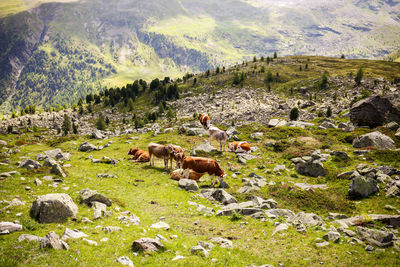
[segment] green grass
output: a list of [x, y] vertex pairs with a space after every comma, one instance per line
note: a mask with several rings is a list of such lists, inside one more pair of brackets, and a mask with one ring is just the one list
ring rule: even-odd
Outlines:
[[[203, 138], [178, 135], [174, 132], [153, 137], [151, 133], [137, 135], [139, 140], [131, 140], [126, 136], [115, 137], [111, 146], [100, 151], [85, 153], [76, 151], [82, 141], [89, 141], [96, 145], [104, 145], [109, 140], [89, 140], [84, 137], [60, 138], [40, 134], [46, 138], [40, 142], [34, 133], [25, 134], [17, 141], [13, 135], [1, 136], [3, 140], [14, 140], [7, 145], [11, 148], [17, 148], [22, 151], [10, 157], [13, 163], [24, 157], [34, 158], [37, 153], [56, 147], [72, 154], [69, 168], [64, 168], [69, 176], [55, 189], [45, 180], [41, 186], [33, 185], [33, 179], [49, 175], [49, 169], [44, 167], [36, 171], [19, 170], [21, 175], [1, 181], [1, 199], [10, 200], [17, 197], [27, 202], [25, 206], [12, 207], [10, 213], [0, 212], [0, 221], [20, 220], [24, 227], [23, 231], [0, 237], [0, 266], [12, 266], [77, 265], [82, 266], [113, 265], [118, 256], [129, 256], [136, 266], [157, 266], [164, 265], [191, 266], [242, 266], [254, 264], [277, 264], [302, 266], [317, 265], [322, 261], [330, 265], [347, 266], [356, 262], [361, 265], [390, 266], [399, 264], [400, 258], [393, 248], [388, 248], [382, 253], [366, 253], [363, 246], [351, 245], [344, 241], [339, 244], [330, 244], [327, 248], [319, 249], [314, 246], [314, 239], [323, 236], [324, 232], [309, 228], [305, 234], [299, 234], [291, 227], [285, 232], [272, 236], [274, 220], [262, 222], [248, 217], [234, 216], [229, 217], [203, 216], [186, 202], [193, 201], [218, 210], [218, 207], [206, 200], [178, 188], [177, 182], [170, 179], [168, 173], [163, 170], [161, 160], [156, 160], [156, 167], [151, 167], [146, 164], [132, 164], [126, 154], [130, 146], [145, 149], [150, 141], [161, 143], [175, 143], [190, 151], [193, 146], [201, 142]], [[327, 138], [334, 148], [352, 151], [350, 144], [341, 142], [341, 133], [330, 130], [305, 130], [287, 127], [266, 130], [262, 125], [253, 124], [237, 128], [242, 136], [246, 137], [255, 130], [265, 131], [265, 139], [279, 139], [289, 143], [283, 153], [274, 152], [261, 143], [251, 143], [259, 148], [260, 158], [249, 161], [247, 165], [239, 164], [234, 154], [227, 152], [214, 156], [228, 174], [227, 181], [231, 187], [228, 191], [242, 201], [246, 201], [246, 196], [235, 192], [243, 185], [241, 178], [253, 171], [271, 181], [277, 182], [275, 186], [267, 186], [255, 194], [267, 199], [272, 198], [278, 202], [278, 207], [298, 211], [315, 212], [323, 218], [330, 212], [338, 212], [353, 215], [376, 213], [391, 213], [383, 208], [386, 203], [400, 208], [399, 199], [385, 198], [384, 193], [359, 201], [350, 200], [346, 195], [350, 181], [337, 181], [333, 174], [351, 168], [363, 161], [349, 153], [351, 160], [346, 163], [330, 160], [324, 164], [331, 176], [324, 178], [312, 178], [299, 175], [291, 177], [296, 173], [285, 156], [285, 152], [295, 153], [316, 148], [310, 143], [299, 144], [288, 139], [307, 136], [319, 141], [321, 146]], [[36, 196], [56, 192], [69, 194], [80, 207], [76, 220], [69, 220], [61, 224], [40, 224], [29, 217], [29, 207]], [[66, 227], [79, 230], [89, 235], [88, 239], [98, 241], [99, 247], [92, 247], [80, 240], [68, 240], [70, 251], [40, 250], [38, 244], [17, 241], [19, 234], [26, 233], [43, 236], [52, 230], [61, 235]], [[113, 199], [112, 216], [86, 224], [81, 222], [83, 217], [93, 218], [93, 211], [78, 201], [78, 192], [85, 188], [93, 189]], [[172, 241], [166, 245], [166, 251], [154, 254], [133, 256], [131, 249], [132, 242], [141, 237], [154, 237], [158, 233]], [[230, 250], [217, 247], [212, 250], [209, 259], [191, 255], [188, 249], [199, 242], [217, 236], [233, 239], [234, 249]], [[116, 206], [120, 207], [121, 211], [128, 210], [140, 217], [142, 223], [138, 226], [123, 226], [117, 221], [118, 213]], [[327, 183], [329, 190], [302, 191], [292, 185], [297, 182]], [[98, 159], [105, 155], [120, 160], [117, 166], [93, 163], [85, 158], [91, 155]], [[150, 225], [158, 221], [162, 215], [171, 227], [168, 231], [150, 229]], [[110, 225], [123, 227], [123, 231], [109, 234], [104, 233], [98, 225], [106, 226]], [[270, 171], [277, 164], [285, 164], [290, 170], [279, 176]], [[96, 178], [97, 173], [115, 174], [119, 178]], [[394, 162], [383, 161], [384, 152], [373, 154], [378, 160], [390, 165]], [[231, 168], [240, 171], [243, 175], [233, 179]], [[209, 185], [207, 174], [199, 184], [202, 188]], [[182, 260], [170, 262], [178, 254], [184, 256]], [[13, 168], [0, 165], [0, 171], [7, 171]], [[110, 238], [107, 242], [99, 242], [104, 237]], [[24, 186], [29, 186], [33, 189], [27, 192]], [[266, 169], [257, 169], [264, 164]], [[14, 215], [21, 212], [21, 218]], [[171, 235], [178, 235], [172, 240]], [[141, 179], [145, 182], [134, 182]]]

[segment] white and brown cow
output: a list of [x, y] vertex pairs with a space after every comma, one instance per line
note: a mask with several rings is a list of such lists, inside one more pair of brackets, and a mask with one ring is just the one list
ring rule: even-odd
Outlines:
[[170, 154], [170, 167], [172, 170], [172, 164], [173, 158], [176, 162], [176, 168], [181, 168], [182, 162], [185, 156], [184, 150], [179, 146], [173, 144], [169, 144], [168, 147]]
[[204, 114], [201, 114], [199, 119], [201, 124], [202, 124], [205, 129], [208, 129], [210, 126], [210, 118], [207, 114], [203, 113]]
[[[184, 176], [185, 174], [185, 170], [183, 169], [177, 169], [171, 172], [170, 171], [170, 175], [171, 179], [178, 180], [185, 178]], [[205, 174], [203, 173], [198, 173], [192, 170], [189, 170], [189, 179], [197, 181], [201, 180], [199, 179]]]
[[220, 146], [220, 152], [225, 151], [225, 144], [227, 141], [227, 140], [231, 138], [231, 134], [218, 128], [214, 126], [211, 126], [209, 129], [209, 141], [210, 145], [213, 139], [219, 142]]
[[149, 156], [150, 166], [154, 166], [154, 157], [161, 158], [164, 160], [164, 165], [165, 169], [168, 169], [168, 161], [170, 157], [170, 151], [168, 147], [169, 146], [158, 144], [151, 142], [148, 146]]
[[188, 179], [190, 176], [190, 170], [192, 170], [197, 173], [207, 173], [210, 175], [211, 185], [212, 187], [214, 184], [214, 176], [218, 176], [217, 177], [220, 183], [220, 185], [225, 178], [227, 174], [221, 169], [219, 165], [215, 160], [207, 158], [201, 157], [194, 157], [188, 156], [183, 160], [182, 165], [182, 169], [184, 169], [184, 178]]
[[234, 152], [237, 153], [249, 153], [251, 151], [251, 147], [250, 146], [247, 142], [244, 141], [240, 142], [236, 141], [228, 144], [228, 151]]

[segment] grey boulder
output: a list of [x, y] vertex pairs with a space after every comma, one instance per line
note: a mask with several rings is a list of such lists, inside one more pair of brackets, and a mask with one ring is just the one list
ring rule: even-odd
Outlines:
[[393, 149], [395, 148], [395, 144], [393, 140], [389, 137], [377, 131], [363, 135], [359, 136], [353, 140], [353, 144], [352, 142], [353, 147], [357, 148], [370, 147], [374, 147], [378, 149], [379, 150], [388, 150]]
[[37, 219], [40, 223], [44, 223], [63, 222], [66, 218], [71, 217], [75, 217], [78, 211], [78, 207], [77, 206], [69, 195], [61, 193], [57, 193], [53, 194], [49, 194], [38, 197], [33, 203], [30, 212], [31, 216]]

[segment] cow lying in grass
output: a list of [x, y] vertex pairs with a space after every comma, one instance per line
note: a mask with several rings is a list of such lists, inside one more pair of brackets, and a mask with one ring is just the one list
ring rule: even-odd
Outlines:
[[208, 115], [204, 113], [205, 114], [201, 114], [199, 119], [201, 124], [202, 124], [205, 129], [208, 129], [210, 126], [210, 119]]
[[149, 160], [149, 153], [146, 151], [136, 148], [130, 148], [128, 155], [133, 155], [132, 160], [134, 162], [148, 162]]
[[191, 170], [197, 173], [206, 173], [210, 174], [211, 186], [214, 186], [214, 176], [218, 176], [217, 177], [221, 185], [226, 176], [226, 173], [221, 169], [219, 165], [215, 160], [201, 157], [195, 157], [187, 156], [189, 157], [185, 157], [182, 163], [182, 169], [184, 169], [184, 175], [183, 177], [187, 179], [190, 177], [190, 170]]
[[228, 151], [234, 152], [237, 153], [249, 153], [251, 151], [251, 147], [250, 146], [247, 142], [243, 141], [244, 142], [233, 142], [228, 144]]
[[170, 157], [170, 150], [167, 145], [162, 145], [151, 142], [148, 146], [149, 156], [150, 166], [154, 166], [154, 157], [161, 158], [164, 160], [164, 165], [165, 169], [168, 169], [168, 161]]
[[221, 130], [218, 128], [214, 126], [211, 126], [209, 129], [209, 141], [210, 145], [213, 139], [219, 142], [220, 146], [220, 152], [225, 151], [225, 144], [227, 141], [227, 140], [231, 138], [231, 134], [228, 133], [228, 132]]
[[[181, 169], [177, 169], [171, 172], [170, 171], [170, 175], [171, 179], [178, 180], [183, 179], [184, 177], [184, 171], [186, 170]], [[203, 173], [198, 173], [192, 170], [189, 170], [189, 179], [197, 181], [201, 180], [199, 179], [205, 174]]]
[[172, 164], [173, 158], [176, 162], [176, 168], [181, 168], [182, 162], [185, 156], [184, 150], [179, 146], [171, 144], [169, 144], [168, 147], [170, 155], [170, 167], [172, 170]]

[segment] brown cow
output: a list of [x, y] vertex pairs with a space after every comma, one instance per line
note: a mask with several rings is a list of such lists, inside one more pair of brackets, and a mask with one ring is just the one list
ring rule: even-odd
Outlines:
[[164, 160], [164, 165], [165, 169], [168, 169], [168, 162], [170, 155], [170, 151], [167, 145], [162, 145], [151, 142], [148, 146], [149, 156], [150, 166], [154, 166], [154, 157], [161, 158], [165, 159]]
[[207, 114], [203, 113], [202, 115], [201, 113], [199, 120], [200, 118], [200, 122], [206, 130], [207, 129], [210, 127], [210, 118]]
[[170, 167], [172, 170], [172, 164], [173, 158], [176, 162], [176, 168], [181, 168], [182, 162], [185, 156], [184, 150], [179, 146], [173, 144], [169, 144], [168, 147], [170, 154]]
[[190, 169], [198, 173], [208, 173], [210, 176], [211, 182], [211, 186], [215, 185], [214, 184], [214, 176], [217, 176], [219, 180], [220, 185], [226, 176], [226, 173], [221, 169], [219, 165], [215, 160], [201, 157], [193, 157], [189, 156], [184, 159], [182, 163], [182, 167], [185, 171], [184, 179], [185, 178], [189, 178]]
[[240, 142], [234, 141], [236, 142], [229, 143], [228, 146], [228, 150], [237, 153], [249, 153], [251, 149], [250, 145], [246, 142]]
[[133, 155], [132, 160], [134, 162], [148, 162], [149, 160], [149, 153], [146, 151], [136, 148], [130, 148], [128, 155]]
[[[178, 180], [184, 178], [184, 171], [186, 170], [181, 169], [177, 169], [171, 172], [170, 171], [170, 175], [171, 179]], [[197, 181], [205, 174], [203, 173], [198, 173], [192, 170], [189, 170], [189, 179]]]

